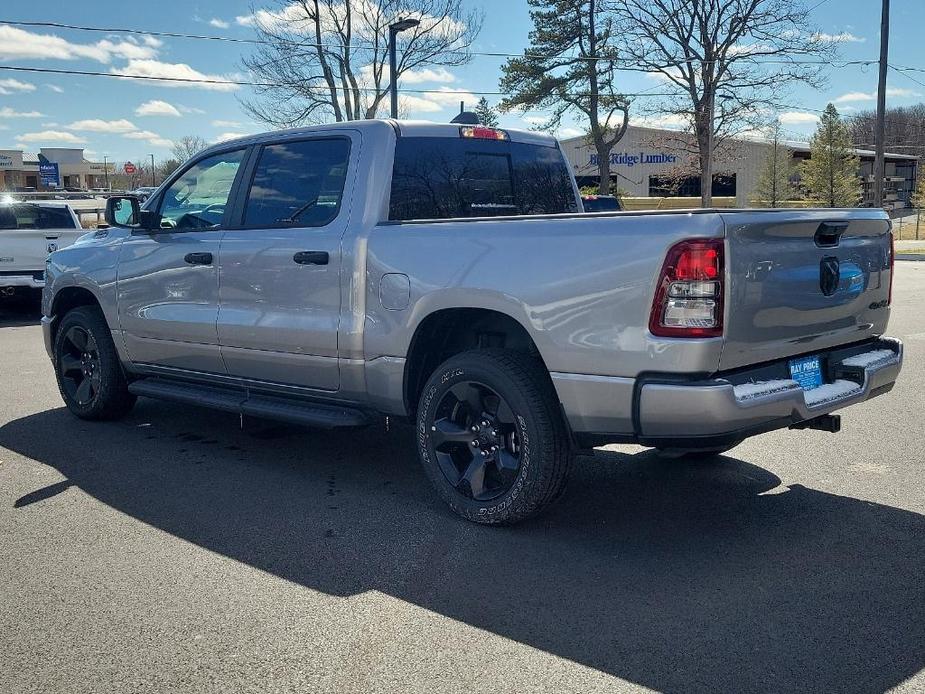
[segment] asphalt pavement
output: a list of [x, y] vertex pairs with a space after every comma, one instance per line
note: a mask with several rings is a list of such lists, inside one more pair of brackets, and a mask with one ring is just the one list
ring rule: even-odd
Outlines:
[[83, 423], [63, 410], [32, 308], [0, 306], [0, 692], [537, 692], [869, 692], [925, 690], [925, 309], [925, 263], [899, 262], [890, 332], [906, 341], [906, 367], [894, 392], [844, 412], [842, 433], [780, 431], [751, 439], [722, 458], [706, 463], [665, 462], [639, 446], [611, 446], [578, 461], [567, 495], [547, 515], [513, 528], [480, 528], [454, 517], [432, 493], [416, 461], [410, 429], [401, 425], [331, 433], [240, 421], [232, 415], [144, 399], [123, 422]]

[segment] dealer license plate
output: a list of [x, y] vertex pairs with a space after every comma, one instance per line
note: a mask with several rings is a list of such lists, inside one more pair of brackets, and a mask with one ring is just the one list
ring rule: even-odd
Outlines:
[[790, 360], [789, 365], [791, 376], [793, 380], [797, 381], [804, 390], [811, 390], [822, 385], [823, 383], [820, 358], [817, 356], [810, 356]]

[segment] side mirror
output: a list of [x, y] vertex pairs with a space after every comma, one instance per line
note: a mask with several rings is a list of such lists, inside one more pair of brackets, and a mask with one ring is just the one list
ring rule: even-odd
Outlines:
[[139, 227], [139, 218], [140, 206], [137, 198], [129, 196], [114, 196], [107, 199], [105, 217], [106, 222], [111, 226], [127, 228]]

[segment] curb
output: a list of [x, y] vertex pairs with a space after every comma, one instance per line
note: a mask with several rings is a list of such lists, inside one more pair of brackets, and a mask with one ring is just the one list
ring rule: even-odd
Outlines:
[[896, 260], [905, 261], [925, 261], [925, 253], [917, 254], [908, 254], [896, 253], [895, 258]]

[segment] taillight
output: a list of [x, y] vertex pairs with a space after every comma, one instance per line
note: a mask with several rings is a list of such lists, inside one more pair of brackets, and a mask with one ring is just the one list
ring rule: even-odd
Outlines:
[[895, 273], [894, 271], [895, 265], [895, 237], [892, 231], [890, 233], [890, 253], [889, 262], [890, 278], [888, 294], [888, 305], [891, 305], [892, 299], [893, 285]]
[[671, 247], [667, 254], [657, 286], [649, 322], [649, 330], [653, 335], [661, 337], [684, 337], [693, 338], [721, 336], [723, 331], [723, 298], [724, 292], [723, 261], [724, 245], [722, 239], [682, 241]]

